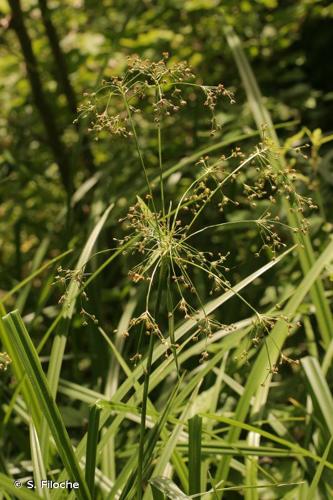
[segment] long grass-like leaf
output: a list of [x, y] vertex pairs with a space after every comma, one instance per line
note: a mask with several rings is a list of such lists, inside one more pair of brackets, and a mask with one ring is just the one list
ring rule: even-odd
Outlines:
[[47, 422], [56, 445], [59, 454], [71, 480], [79, 482], [80, 487], [77, 491], [78, 498], [85, 500], [90, 499], [90, 494], [74, 452], [68, 435], [58, 408], [53, 398], [45, 375], [40, 364], [38, 356], [23, 322], [18, 311], [14, 311], [3, 318], [3, 323], [11, 340], [12, 350], [15, 354], [15, 358], [13, 362], [20, 363], [27, 375], [27, 382], [30, 387], [30, 391], [34, 393]]
[[168, 478], [162, 477], [156, 477], [149, 482], [157, 489], [166, 495], [168, 499], [175, 500], [190, 500], [190, 497], [186, 495], [180, 489], [173, 481]]
[[41, 481], [46, 479], [47, 477], [46, 471], [40, 447], [38, 436], [35, 428], [32, 422], [29, 427], [30, 433], [30, 445], [33, 469], [35, 489], [42, 498], [49, 500], [50, 498], [49, 490], [47, 488], [43, 488]]
[[[220, 415], [214, 414], [209, 414], [203, 413], [202, 416], [228, 425], [233, 429], [237, 429], [238, 433], [239, 433], [243, 430], [259, 434], [264, 437], [271, 441], [278, 443], [290, 450], [297, 455], [307, 457], [311, 459], [317, 463], [320, 463], [323, 458], [302, 447], [296, 443], [290, 441], [286, 439], [281, 438], [267, 431], [262, 430], [261, 428], [253, 425], [247, 424], [238, 420]], [[333, 471], [333, 463], [325, 460], [325, 466]], [[230, 447], [234, 446], [236, 449], [237, 445], [235, 440], [234, 442], [229, 442]], [[239, 451], [242, 449], [240, 447]]]
[[150, 484], [152, 492], [153, 500], [165, 500], [166, 498], [164, 494], [153, 484]]
[[325, 464], [326, 461], [329, 454], [333, 439], [333, 437], [331, 437], [325, 449], [324, 453], [320, 462], [318, 466], [315, 474], [312, 481], [309, 489], [307, 493], [306, 500], [311, 500], [315, 497], [318, 486], [324, 470]]
[[25, 500], [42, 500], [44, 499], [32, 490], [26, 488], [20, 480], [14, 481], [4, 474], [0, 472], [0, 487], [3, 492], [10, 494], [12, 499]]
[[[205, 305], [206, 314], [210, 314], [230, 299], [235, 296], [235, 292], [239, 292], [254, 281], [259, 277], [282, 261], [284, 257], [290, 253], [291, 249], [289, 249], [274, 260], [269, 262], [244, 279], [232, 288], [234, 290], [229, 290]], [[144, 361], [132, 372], [118, 389], [113, 397], [113, 401], [121, 401], [124, 396], [130, 391], [134, 384], [140, 377], [144, 371], [145, 367]], [[223, 338], [226, 342], [226, 351], [239, 343], [239, 336], [245, 334], [236, 327], [232, 333], [223, 330], [220, 337], [218, 332], [215, 333], [212, 342], [216, 339]], [[175, 340], [178, 341], [191, 331], [196, 324], [195, 320], [190, 319], [185, 321], [182, 325], [175, 330]], [[153, 357], [153, 362], [159, 359], [165, 354], [167, 348], [164, 344], [156, 346], [154, 350]], [[80, 460], [83, 456], [86, 448], [86, 435], [77, 447], [76, 455]], [[150, 389], [154, 388], [160, 379], [161, 375], [160, 370], [155, 370], [152, 374]], [[190, 353], [197, 350], [202, 352], [202, 348], [207, 339], [186, 350]], [[105, 444], [113, 431], [112, 425], [101, 439]], [[109, 412], [101, 412], [101, 425], [102, 427], [109, 417]], [[240, 322], [239, 328], [240, 330], [252, 322], [250, 321]], [[68, 477], [66, 471], [62, 471], [59, 480], [64, 480]], [[171, 371], [170, 359], [163, 362], [162, 367], [169, 366]], [[140, 400], [143, 394], [136, 391], [136, 400]], [[177, 357], [181, 363], [182, 354]], [[53, 498], [58, 499], [56, 491]], [[166, 376], [165, 367], [164, 369], [164, 376]], [[220, 357], [215, 361], [217, 362], [221, 359]], [[185, 357], [189, 356], [187, 351]], [[118, 420], [116, 425], [120, 425]], [[78, 386], [77, 390], [80, 392]]]
[[188, 464], [189, 482], [189, 494], [192, 495], [200, 493], [201, 489], [201, 459], [202, 461], [201, 452], [202, 428], [202, 418], [197, 415], [188, 420], [189, 434]]
[[[42, 416], [38, 402], [35, 393], [31, 391], [26, 380], [25, 381], [26, 375], [23, 365], [20, 363], [20, 359], [17, 352], [14, 348], [10, 334], [4, 323], [3, 319], [0, 316], [0, 334], [1, 340], [12, 362], [11, 366], [22, 392], [23, 396], [32, 418], [36, 427], [39, 428]], [[3, 304], [0, 303], [0, 309], [1, 315], [6, 313]]]
[[48, 268], [65, 257], [67, 255], [73, 251], [71, 249], [66, 251], [47, 262], [37, 269], [33, 270], [31, 274], [21, 281], [14, 287], [3, 296], [0, 302], [4, 303], [17, 292], [30, 283], [36, 277]]
[[[50, 237], [45, 237], [42, 241], [37, 250], [33, 259], [31, 267], [31, 274], [39, 270], [42, 261], [47, 251], [48, 247], [50, 243]], [[24, 287], [17, 298], [16, 302], [16, 306], [18, 310], [22, 313], [31, 288], [32, 283], [31, 279]]]
[[317, 359], [311, 356], [309, 356], [302, 359], [301, 362], [314, 406], [315, 412], [317, 412], [317, 416], [322, 424], [323, 429], [323, 433], [326, 438], [329, 436], [333, 436], [333, 399], [332, 394], [321, 368]]
[[[145, 484], [150, 476], [151, 466], [155, 453], [155, 447], [170, 413], [173, 409], [174, 404], [179, 387], [181, 383], [180, 379], [169, 398], [167, 403], [156, 424], [149, 432], [146, 438], [143, 452], [142, 475], [142, 479]], [[120, 497], [120, 500], [127, 500], [127, 498], [134, 498], [136, 489], [136, 476], [139, 464], [131, 470], [135, 473], [134, 480], [130, 477], [124, 488]], [[109, 500], [112, 500], [112, 491], [109, 496]]]
[[[173, 454], [174, 460], [178, 459], [177, 454], [175, 457], [175, 449], [180, 435], [183, 429], [186, 419], [189, 415], [195, 402], [201, 384], [199, 382], [195, 388], [184, 408], [180, 417], [180, 421], [176, 424], [170, 436], [167, 441], [164, 445], [163, 450], [158, 458], [153, 472], [151, 477], [159, 477], [165, 475], [165, 470], [169, 461]], [[186, 492], [188, 489], [188, 476], [184, 477], [182, 469], [182, 464], [180, 464], [181, 469], [180, 470], [181, 474], [178, 473], [180, 480]], [[147, 500], [147, 496], [146, 494], [145, 500]]]
[[[119, 372], [122, 359], [116, 356], [122, 352], [124, 341], [124, 332], [126, 332], [134, 311], [137, 304], [137, 298], [135, 296], [130, 299], [125, 308], [118, 325], [116, 337], [114, 345], [110, 340], [109, 344], [112, 348], [109, 364], [109, 370], [106, 378], [105, 393], [105, 397], [110, 401], [117, 389], [119, 384]], [[116, 474], [115, 465], [115, 458], [114, 451], [115, 447], [114, 438], [110, 438], [102, 453], [102, 472], [114, 482]], [[101, 330], [102, 336], [107, 335]]]
[[[270, 367], [275, 364], [280, 354], [280, 350], [288, 335], [288, 329], [284, 320], [279, 320], [275, 325], [266, 340], [266, 344], [261, 350], [256, 360], [248, 377], [244, 392], [238, 403], [235, 413], [235, 420], [240, 422], [244, 421], [249, 410], [252, 397], [257, 391], [262, 389], [262, 384], [269, 384], [271, 378]], [[296, 313], [297, 309], [315, 281], [325, 267], [333, 258], [333, 241], [331, 241], [311, 269], [303, 279], [290, 299], [284, 309], [284, 313], [287, 317], [291, 317]], [[225, 480], [228, 476], [230, 463], [230, 457], [224, 457], [219, 465], [216, 476], [217, 481]], [[231, 443], [238, 439], [240, 431], [239, 427], [233, 427], [228, 434], [227, 441]], [[266, 355], [269, 351], [269, 357]]]
[[[67, 292], [65, 298], [62, 311], [62, 316], [52, 345], [47, 376], [51, 393], [55, 397], [57, 391], [61, 368], [71, 321], [75, 308], [76, 300], [80, 290], [80, 284], [74, 275], [71, 281]], [[93, 229], [84, 247], [77, 263], [76, 270], [83, 271], [91, 255], [93, 248], [100, 233], [114, 205], [109, 206]], [[41, 448], [46, 461], [48, 457], [48, 450], [49, 442], [47, 425], [44, 423], [41, 436]]]
[[[265, 106], [263, 100], [257, 81], [243, 49], [240, 39], [231, 26], [226, 25], [224, 28], [225, 35], [237, 65], [247, 96], [248, 102], [258, 129], [260, 132], [265, 127], [266, 133], [272, 142], [279, 148], [279, 143], [275, 129], [269, 112]], [[310, 292], [312, 300], [315, 306], [317, 320], [323, 341], [326, 346], [328, 345], [333, 336], [333, 320], [322, 282], [319, 278], [313, 285]], [[297, 247], [300, 261], [305, 276], [315, 261], [314, 254], [309, 236], [302, 233], [302, 223], [297, 211], [293, 211], [287, 199], [283, 197], [282, 203], [286, 210], [289, 223], [292, 227], [298, 228], [298, 233], [292, 233], [295, 240], [301, 244]], [[284, 157], [281, 155], [272, 162], [278, 172], [285, 169]]]
[[99, 427], [100, 408], [96, 405], [93, 405], [90, 409], [88, 427], [87, 439], [86, 460], [85, 465], [85, 476], [88, 488], [93, 499], [94, 498], [95, 480], [95, 476], [96, 460], [98, 439]]

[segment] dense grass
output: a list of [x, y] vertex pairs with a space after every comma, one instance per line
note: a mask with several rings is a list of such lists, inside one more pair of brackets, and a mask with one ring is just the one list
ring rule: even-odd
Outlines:
[[[224, 138], [218, 123], [220, 106], [234, 106], [234, 94], [222, 85], [204, 85], [187, 64], [170, 58], [166, 53], [158, 62], [136, 57], [129, 60], [124, 73], [101, 84], [83, 98], [77, 123], [83, 138], [88, 130], [99, 139], [117, 142], [122, 160], [127, 154], [132, 173], [118, 191], [107, 197], [106, 177], [90, 174], [75, 192], [69, 184], [59, 218], [65, 222], [56, 238], [52, 232], [43, 239], [28, 272], [1, 295], [0, 337], [4, 349], [0, 359], [3, 400], [2, 405], [1, 498], [57, 498], [144, 500], [203, 498], [290, 499], [333, 498], [332, 462], [333, 400], [331, 393], [333, 317], [331, 310], [333, 244], [325, 208], [325, 191], [315, 191], [305, 172], [317, 159], [319, 148], [330, 141], [322, 137], [317, 149], [303, 149], [303, 137], [312, 135], [304, 128], [287, 140], [290, 123], [275, 126], [238, 35], [225, 23], [224, 33], [238, 71], [257, 130], [232, 131]], [[175, 160], [172, 140], [188, 141], [183, 113], [194, 101], [204, 107], [205, 143]], [[78, 482], [79, 489], [42, 488], [42, 480]], [[321, 224], [329, 229], [320, 232], [316, 229], [318, 209]]]

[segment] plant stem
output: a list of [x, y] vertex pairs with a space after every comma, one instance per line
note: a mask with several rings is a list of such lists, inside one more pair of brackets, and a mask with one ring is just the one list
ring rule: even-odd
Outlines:
[[[164, 195], [163, 174], [163, 170], [162, 149], [162, 140], [161, 125], [161, 121], [159, 121], [157, 126], [158, 144], [158, 148], [159, 168], [160, 190], [163, 217], [165, 217], [165, 202]], [[162, 96], [160, 88], [158, 88], [160, 87], [156, 88], [156, 101], [158, 98], [162, 100]]]
[[172, 295], [171, 284], [171, 271], [169, 267], [168, 271], [167, 290], [167, 300], [168, 318], [169, 336], [171, 347], [171, 351], [172, 351], [175, 362], [177, 373], [179, 379], [179, 366], [177, 357], [177, 353], [176, 342], [174, 332], [174, 311]]
[[[142, 498], [143, 465], [144, 455], [145, 429], [146, 423], [147, 405], [149, 390], [149, 384], [152, 362], [154, 342], [154, 335], [151, 331], [149, 342], [145, 375], [144, 381], [140, 428], [140, 437], [138, 457], [138, 465], [137, 488], [137, 500], [141, 500]], [[161, 298], [164, 278], [166, 274], [166, 269], [165, 262], [162, 261], [160, 272], [159, 281], [154, 314], [154, 318], [158, 317], [161, 302]]]
[[162, 143], [161, 130], [161, 126], [162, 125], [158, 124], [158, 150], [159, 158], [160, 178], [160, 189], [162, 208], [162, 213], [165, 218], [165, 207], [164, 192], [163, 177], [163, 173], [162, 152]]
[[139, 142], [135, 126], [130, 108], [127, 100], [126, 95], [123, 91], [122, 95], [126, 110], [134, 138], [136, 147], [144, 174], [149, 194], [150, 195], [154, 210], [156, 213], [156, 210], [154, 204], [153, 195], [146, 168]]

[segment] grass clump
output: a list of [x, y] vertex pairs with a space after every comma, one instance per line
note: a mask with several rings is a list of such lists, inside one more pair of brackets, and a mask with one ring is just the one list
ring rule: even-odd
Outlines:
[[[169, 138], [183, 112], [199, 94], [207, 111], [208, 138], [222, 132], [217, 118], [220, 102], [235, 103], [233, 93], [223, 85], [208, 86], [198, 82], [187, 63], [171, 62], [167, 53], [157, 63], [137, 56], [129, 58], [125, 74], [106, 81], [94, 92], [86, 95], [79, 116], [90, 123], [89, 130], [98, 140], [107, 138], [128, 150], [129, 158], [139, 164], [138, 176], [143, 180], [139, 195], [135, 188], [128, 199], [120, 196], [102, 213], [95, 199], [90, 235], [77, 261], [60, 264], [49, 275], [46, 294], [52, 301], [51, 284], [59, 284], [64, 293], [51, 307], [52, 322], [37, 350], [18, 311], [5, 315], [1, 323], [2, 340], [9, 354], [0, 353], [0, 370], [6, 370], [11, 360], [16, 378], [5, 412], [5, 427], [12, 412], [19, 416], [22, 426], [30, 425], [33, 464], [41, 462], [35, 478], [45, 474], [60, 481], [68, 479], [80, 481], [80, 498], [158, 499], [204, 497], [213, 498], [244, 491], [248, 498], [256, 498], [260, 491], [300, 492], [318, 462], [320, 471], [312, 475], [309, 492], [319, 488], [320, 480], [327, 489], [330, 481], [325, 479], [324, 468], [333, 469], [328, 448], [317, 447], [319, 430], [311, 434], [317, 415], [309, 423], [310, 400], [285, 412], [281, 423], [276, 424], [276, 401], [264, 416], [264, 403], [271, 388], [283, 385], [286, 372], [300, 380], [300, 349], [294, 349], [288, 340], [302, 330], [302, 303], [332, 258], [331, 242], [300, 280], [295, 254], [311, 230], [307, 215], [318, 207], [303, 185], [294, 159], [304, 154], [299, 148], [281, 148], [263, 125], [258, 143], [242, 148], [237, 145], [227, 155], [198, 155], [189, 172], [179, 172], [175, 186], [170, 175]], [[111, 327], [110, 315], [102, 312], [104, 286], [100, 276], [110, 265], [122, 267], [121, 277], [113, 292], [129, 302], [120, 315], [118, 328]], [[316, 400], [315, 388], [328, 392], [319, 365], [305, 361], [306, 376]], [[246, 289], [283, 262], [287, 269], [276, 287], [272, 286], [273, 274], [254, 296]], [[294, 454], [296, 473], [280, 473], [276, 464], [270, 472], [261, 456], [286, 462]], [[87, 416], [87, 433], [73, 433], [73, 447], [64, 423], [81, 417], [81, 411]], [[300, 421], [307, 426], [307, 435], [300, 445], [291, 434], [287, 440], [289, 422]], [[96, 377], [94, 388], [89, 387], [89, 378], [108, 346], [110, 366]], [[93, 251], [110, 218], [113, 249], [103, 245]], [[65, 368], [65, 349], [69, 344], [76, 362], [74, 372]], [[47, 344], [48, 373], [45, 377], [39, 352]], [[323, 399], [319, 399], [319, 416], [329, 419]], [[247, 242], [241, 249], [231, 243], [230, 232], [237, 233], [237, 242]], [[95, 357], [81, 359], [83, 349], [94, 349]], [[28, 325], [34, 330], [34, 321], [48, 311], [43, 307]], [[76, 335], [84, 325], [86, 334], [79, 346]], [[6, 477], [0, 476], [0, 483], [5, 491], [10, 491]], [[51, 492], [52, 499], [60, 498], [60, 494]], [[250, 412], [250, 424], [243, 423]], [[253, 270], [242, 275], [242, 268]], [[276, 168], [282, 156], [286, 160]], [[68, 380], [74, 374], [78, 382]]]

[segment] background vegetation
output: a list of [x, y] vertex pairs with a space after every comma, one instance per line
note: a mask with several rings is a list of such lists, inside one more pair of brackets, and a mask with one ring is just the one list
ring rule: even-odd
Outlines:
[[[333, 176], [332, 71], [328, 54], [332, 43], [333, 5], [325, 0], [280, 1], [122, 0], [0, 0], [0, 192], [1, 408], [0, 494], [2, 498], [165, 499], [205, 498], [288, 499], [333, 498], [331, 437], [333, 432], [332, 363], [333, 348], [332, 281]], [[80, 490], [67, 491], [40, 489], [40, 479], [80, 481]], [[34, 480], [35, 490], [25, 487], [29, 478]]]

